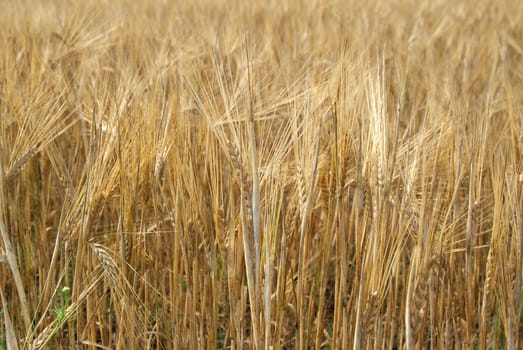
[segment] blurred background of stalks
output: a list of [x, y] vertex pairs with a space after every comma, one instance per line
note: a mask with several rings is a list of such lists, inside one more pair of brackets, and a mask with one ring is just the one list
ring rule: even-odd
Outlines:
[[0, 349], [408, 349], [519, 349], [523, 346], [522, 303], [523, 199], [523, 2], [514, 0], [269, 1], [213, 0], [183, 1], [1, 1], [0, 15]]

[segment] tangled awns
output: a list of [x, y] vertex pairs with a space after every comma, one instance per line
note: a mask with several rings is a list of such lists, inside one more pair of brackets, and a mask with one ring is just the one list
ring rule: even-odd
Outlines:
[[0, 12], [0, 349], [521, 349], [523, 345], [523, 2], [516, 0], [326, 0], [64, 1], [2, 0]]

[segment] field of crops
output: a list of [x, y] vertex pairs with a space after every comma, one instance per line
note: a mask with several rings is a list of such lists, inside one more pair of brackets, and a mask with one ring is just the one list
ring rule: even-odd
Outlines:
[[516, 0], [346, 0], [64, 1], [0, 0], [0, 349], [34, 349], [521, 349], [523, 344], [523, 2]]

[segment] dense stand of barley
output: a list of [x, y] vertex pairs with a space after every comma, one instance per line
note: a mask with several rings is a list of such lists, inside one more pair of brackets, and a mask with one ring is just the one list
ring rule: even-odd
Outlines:
[[518, 0], [370, 0], [328, 0], [64, 1], [2, 0], [0, 10], [0, 349], [198, 349], [230, 348], [235, 349], [461, 349], [517, 349], [523, 346], [522, 298], [523, 220], [523, 3]]

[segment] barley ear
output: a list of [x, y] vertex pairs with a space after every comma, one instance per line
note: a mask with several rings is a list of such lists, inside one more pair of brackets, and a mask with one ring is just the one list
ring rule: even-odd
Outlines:
[[39, 148], [36, 144], [30, 148], [20, 156], [15, 159], [12, 163], [7, 170], [6, 177], [6, 181], [7, 183], [13, 180], [18, 173], [20, 172], [23, 167], [37, 152]]

